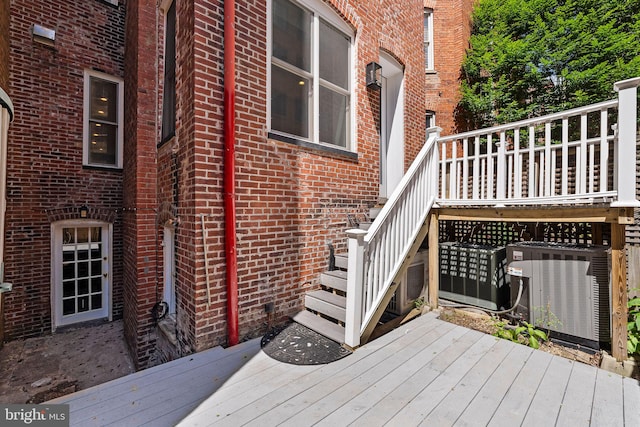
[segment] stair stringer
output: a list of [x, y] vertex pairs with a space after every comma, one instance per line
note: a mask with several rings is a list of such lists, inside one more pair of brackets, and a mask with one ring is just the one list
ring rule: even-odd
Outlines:
[[426, 218], [412, 243], [407, 255], [404, 260], [398, 272], [393, 279], [391, 284], [377, 306], [367, 325], [363, 329], [361, 333], [360, 345], [366, 344], [383, 314], [399, 284], [401, 279], [411, 264], [422, 243], [428, 234], [431, 215], [430, 215], [432, 207], [427, 213]]

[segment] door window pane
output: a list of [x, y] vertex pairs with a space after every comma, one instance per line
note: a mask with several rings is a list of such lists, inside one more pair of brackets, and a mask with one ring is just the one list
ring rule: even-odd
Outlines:
[[344, 89], [348, 89], [349, 75], [349, 39], [344, 35], [333, 28], [321, 20], [320, 23], [319, 63], [320, 71], [320, 77]]
[[96, 294], [98, 295], [92, 295], [91, 298], [91, 309], [93, 310], [102, 308], [102, 295], [100, 294]]
[[346, 127], [347, 115], [347, 97], [324, 87], [320, 87], [320, 141], [343, 147], [346, 147], [347, 125]]
[[63, 315], [67, 315], [74, 314], [75, 312], [75, 299], [66, 299], [64, 300], [63, 301]]
[[308, 93], [310, 84], [310, 80], [299, 76], [276, 66], [272, 66], [272, 83], [271, 100], [272, 104], [271, 115], [271, 123], [272, 129], [306, 138], [309, 137], [308, 114], [308, 108], [309, 98]]

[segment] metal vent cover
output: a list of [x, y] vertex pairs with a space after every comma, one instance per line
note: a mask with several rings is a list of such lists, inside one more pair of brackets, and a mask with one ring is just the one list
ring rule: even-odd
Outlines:
[[[529, 322], [556, 332], [596, 342], [610, 342], [609, 273], [609, 259], [608, 248], [603, 246], [582, 247], [577, 245], [545, 245], [538, 242], [532, 243], [511, 244], [507, 248], [507, 254], [510, 265], [525, 266], [528, 276], [528, 306], [523, 314]], [[517, 292], [516, 277], [512, 277], [512, 293]]]

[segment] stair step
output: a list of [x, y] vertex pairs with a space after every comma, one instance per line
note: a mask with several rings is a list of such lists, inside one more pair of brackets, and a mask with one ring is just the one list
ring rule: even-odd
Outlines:
[[344, 343], [345, 335], [345, 328], [314, 314], [305, 310], [297, 314], [293, 319], [296, 322], [332, 340], [341, 344]]
[[335, 266], [336, 268], [345, 269], [345, 271], [348, 267], [348, 256], [345, 254], [338, 254], [336, 255], [335, 256]]
[[307, 308], [323, 314], [334, 319], [344, 322], [346, 317], [346, 298], [323, 290], [319, 290], [305, 294], [305, 306]]
[[367, 222], [365, 221], [363, 221], [359, 223], [359, 228], [362, 230], [369, 230], [369, 229], [372, 224], [372, 222], [371, 221]]
[[322, 273], [320, 281], [322, 285], [338, 290], [345, 292], [347, 291], [347, 272], [340, 270], [335, 270], [331, 271], [326, 271]]

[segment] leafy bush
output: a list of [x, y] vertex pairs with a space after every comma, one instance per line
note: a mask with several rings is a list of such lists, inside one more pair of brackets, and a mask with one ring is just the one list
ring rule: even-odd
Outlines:
[[523, 322], [522, 325], [515, 327], [509, 327], [509, 324], [503, 321], [499, 321], [495, 323], [496, 329], [494, 336], [514, 342], [525, 344], [535, 349], [539, 349], [541, 342], [548, 341], [548, 337], [546, 333], [538, 329], [533, 325], [527, 322]]
[[628, 303], [628, 322], [627, 327], [628, 333], [627, 350], [630, 355], [636, 354], [640, 354], [640, 298], [636, 297], [629, 300]]

